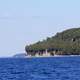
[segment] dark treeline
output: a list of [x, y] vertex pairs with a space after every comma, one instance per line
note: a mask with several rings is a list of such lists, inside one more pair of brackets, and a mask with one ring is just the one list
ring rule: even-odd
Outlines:
[[28, 50], [38, 50], [52, 48], [61, 48], [63, 52], [63, 55], [79, 55], [80, 53], [80, 28], [72, 28], [74, 29], [69, 29], [64, 31], [60, 33], [58, 33], [54, 36], [50, 38], [49, 37], [45, 40], [37, 42], [38, 43], [32, 44], [30, 45], [25, 47], [26, 52]]

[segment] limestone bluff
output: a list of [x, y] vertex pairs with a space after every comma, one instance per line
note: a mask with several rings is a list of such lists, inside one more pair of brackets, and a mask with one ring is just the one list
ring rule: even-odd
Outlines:
[[57, 33], [55, 36], [49, 37], [45, 40], [41, 41], [39, 41], [36, 43], [28, 45], [25, 47], [25, 51], [27, 52], [27, 55], [36, 56], [36, 55], [39, 56], [47, 56], [62, 55], [80, 55], [80, 28], [71, 28], [73, 29], [69, 29], [62, 32]]

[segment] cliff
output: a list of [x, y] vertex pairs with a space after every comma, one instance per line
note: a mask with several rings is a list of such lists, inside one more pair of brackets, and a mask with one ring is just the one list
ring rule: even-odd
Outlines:
[[25, 48], [26, 52], [28, 50], [38, 50], [52, 48], [58, 48], [62, 50], [63, 51], [62, 55], [79, 55], [80, 53], [80, 28], [71, 28], [73, 29], [69, 29], [62, 32], [56, 34], [55, 36], [49, 37], [45, 40], [41, 41], [39, 41], [36, 43], [29, 45], [28, 44]]

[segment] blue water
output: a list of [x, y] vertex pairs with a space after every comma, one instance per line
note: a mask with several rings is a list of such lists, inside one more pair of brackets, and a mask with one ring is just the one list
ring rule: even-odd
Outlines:
[[0, 80], [80, 80], [80, 57], [55, 57], [53, 58], [32, 58], [24, 59], [20, 58], [22, 59], [8, 58], [4, 58], [0, 59]]

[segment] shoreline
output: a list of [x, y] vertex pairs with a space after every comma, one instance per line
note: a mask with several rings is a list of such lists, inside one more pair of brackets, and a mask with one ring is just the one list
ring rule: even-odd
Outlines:
[[27, 56], [24, 58], [47, 58], [54, 57], [52, 58], [59, 57], [79, 57], [80, 55], [56, 55], [54, 56]]
[[54, 58], [58, 57], [56, 58], [60, 57], [58, 58], [63, 57], [80, 57], [80, 55], [56, 55], [54, 56], [31, 56], [19, 57], [0, 57], [0, 59], [9, 58], [16, 58], [14, 59], [21, 58], [26, 58], [24, 59], [29, 58], [51, 58], [49, 57]]

